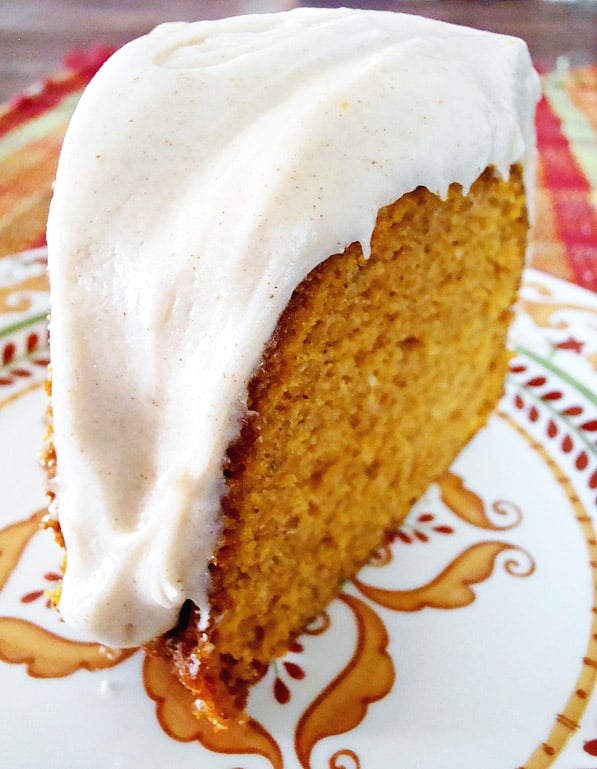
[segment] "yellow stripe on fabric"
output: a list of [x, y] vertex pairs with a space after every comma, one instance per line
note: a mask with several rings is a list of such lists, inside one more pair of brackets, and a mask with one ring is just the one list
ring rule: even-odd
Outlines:
[[28, 249], [43, 242], [45, 234], [48, 210], [51, 195], [50, 191], [36, 199], [29, 200], [27, 206], [23, 206], [0, 231], [0, 258], [7, 255]]
[[44, 236], [47, 213], [61, 145], [67, 122], [63, 122], [40, 139], [22, 147], [5, 158], [4, 162], [0, 164], [0, 256], [37, 244]]
[[57, 126], [40, 139], [19, 149], [8, 156], [0, 166], [0, 216], [5, 209], [10, 208], [13, 201], [24, 195], [30, 195], [41, 191], [40, 187], [52, 181], [55, 174], [60, 149], [67, 123], [63, 122]]

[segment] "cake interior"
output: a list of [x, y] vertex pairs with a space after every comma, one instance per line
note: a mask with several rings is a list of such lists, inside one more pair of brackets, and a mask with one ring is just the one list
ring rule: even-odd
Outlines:
[[356, 243], [315, 268], [294, 292], [248, 389], [248, 415], [237, 440], [229, 447], [223, 470], [229, 490], [222, 504], [224, 532], [211, 564], [211, 611], [207, 629], [199, 631], [198, 609], [187, 601], [176, 628], [148, 645], [149, 652], [168, 660], [174, 672], [195, 695], [201, 708], [216, 720], [239, 717], [245, 707], [248, 687], [260, 678], [272, 658], [285, 652], [293, 638], [326, 607], [346, 581], [394, 534], [415, 501], [448, 466], [471, 437], [483, 426], [501, 394], [509, 358], [505, 342], [526, 251], [527, 217], [521, 167], [515, 166], [505, 181], [488, 167], [466, 195], [455, 183], [444, 201], [421, 186], [379, 212], [367, 261]]

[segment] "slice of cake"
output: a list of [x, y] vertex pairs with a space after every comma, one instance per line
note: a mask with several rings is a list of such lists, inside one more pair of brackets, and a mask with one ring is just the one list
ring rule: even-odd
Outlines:
[[189, 24], [167, 24], [123, 48], [106, 63], [83, 96], [64, 140], [48, 228], [51, 293], [51, 511], [68, 553], [59, 606], [65, 621], [106, 644], [145, 647], [166, 659], [203, 709], [219, 720], [242, 715], [249, 686], [381, 544], [391, 538], [411, 506], [486, 420], [502, 391], [508, 356], [504, 344], [524, 260], [527, 232], [526, 192], [532, 183], [533, 119], [539, 84], [522, 41], [399, 14], [356, 10], [304, 10]]

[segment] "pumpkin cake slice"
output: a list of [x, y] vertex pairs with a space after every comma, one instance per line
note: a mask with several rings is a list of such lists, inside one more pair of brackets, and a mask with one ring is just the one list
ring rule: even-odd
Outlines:
[[197, 708], [219, 722], [242, 717], [249, 687], [381, 545], [394, 534], [412, 505], [486, 421], [501, 393], [507, 365], [506, 336], [525, 258], [534, 151], [533, 115], [539, 87], [524, 42], [402, 14], [349, 10], [304, 10], [160, 27], [117, 52], [98, 73], [81, 99], [65, 138], [48, 225], [51, 296], [51, 444], [48, 449], [50, 515], [64, 540], [67, 556], [59, 607], [64, 619], [107, 645], [142, 646], [163, 658], [196, 698]]

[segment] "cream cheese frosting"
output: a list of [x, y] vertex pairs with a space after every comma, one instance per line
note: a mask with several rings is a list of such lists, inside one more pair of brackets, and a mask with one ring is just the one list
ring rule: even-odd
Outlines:
[[285, 13], [244, 16], [217, 21], [165, 24], [121, 49], [106, 63], [84, 93], [67, 132], [58, 170], [48, 227], [51, 298], [52, 397], [57, 468], [54, 505], [66, 543], [67, 563], [59, 606], [65, 621], [97, 640], [116, 646], [137, 646], [174, 626], [181, 604], [189, 597], [201, 608], [202, 623], [209, 619], [209, 563], [220, 532], [220, 501], [226, 490], [221, 467], [227, 445], [237, 434], [246, 409], [246, 386], [294, 289], [318, 263], [356, 241], [367, 255], [378, 210], [421, 184], [443, 197], [453, 181], [467, 189], [488, 165], [505, 178], [514, 162], [531, 169], [534, 143], [533, 118], [539, 83], [523, 41], [407, 15], [372, 11], [300, 9]]

